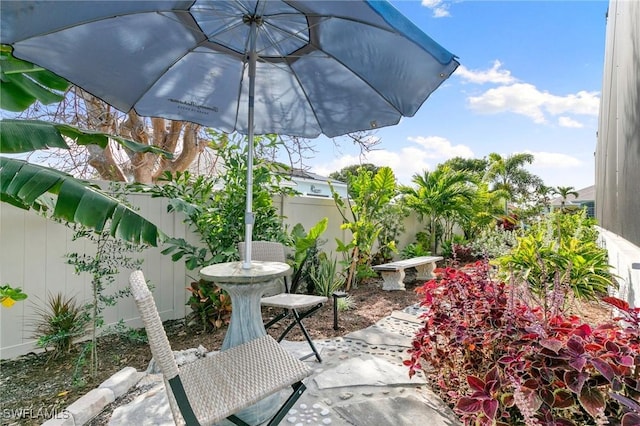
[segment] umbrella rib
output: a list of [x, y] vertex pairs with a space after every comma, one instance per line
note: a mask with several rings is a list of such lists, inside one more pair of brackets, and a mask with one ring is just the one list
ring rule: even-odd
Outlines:
[[[288, 66], [288, 68], [297, 82], [300, 89], [303, 94], [307, 104], [313, 113], [315, 120], [318, 124], [322, 133], [324, 133], [322, 124], [306, 90], [300, 79], [295, 71], [290, 65], [295, 62], [294, 56], [302, 57], [308, 51], [312, 49], [316, 51], [321, 52], [328, 58], [332, 59], [350, 73], [365, 84], [382, 99], [394, 110], [401, 116], [405, 116], [394, 104], [363, 77], [354, 71], [333, 55], [321, 49], [317, 40], [317, 34], [315, 30], [320, 23], [324, 21], [333, 18], [323, 15], [307, 16], [309, 35], [309, 39], [304, 46], [292, 53], [288, 54], [281, 52], [282, 59]], [[270, 37], [268, 32], [264, 32], [267, 38], [272, 41], [272, 47], [279, 50], [279, 43], [277, 43]], [[267, 57], [258, 57], [265, 62], [275, 63], [277, 61], [269, 61]], [[279, 29], [281, 28], [271, 23], [268, 24]], [[243, 77], [246, 66], [246, 62], [243, 68]], [[292, 38], [298, 35], [290, 33]], [[299, 55], [294, 54], [299, 52]]]
[[[335, 56], [326, 51], [319, 48], [317, 40], [316, 32], [311, 29], [316, 26], [320, 23], [314, 25], [310, 25], [310, 36], [309, 45], [314, 47], [317, 50], [322, 52], [337, 63], [338, 63], [346, 70], [350, 73], [356, 76], [357, 79], [367, 85], [372, 91], [376, 93], [394, 110], [398, 112], [400, 116], [404, 116], [400, 110], [385, 96], [378, 90], [374, 87], [372, 85], [369, 81], [349, 67], [343, 62]], [[296, 75], [296, 80], [298, 80]], [[315, 110], [314, 113], [315, 116]]]
[[[292, 55], [282, 53], [279, 48], [279, 43], [277, 43], [270, 37], [269, 33], [265, 31], [264, 33], [268, 39], [272, 41], [272, 47], [281, 52], [281, 56], [283, 57], [284, 61], [298, 84], [298, 86], [303, 94], [307, 104], [313, 113], [315, 120], [321, 129], [320, 121], [317, 114], [315, 109], [310, 101], [308, 94], [303, 85], [301, 81], [295, 71], [291, 66], [292, 61], [289, 60]], [[308, 25], [306, 29], [310, 30], [309, 31], [309, 40], [306, 41], [307, 45], [310, 45], [311, 41], [312, 25]], [[289, 33], [291, 37], [299, 38], [297, 34], [293, 34]], [[280, 29], [280, 28], [270, 23], [273, 27]], [[314, 25], [318, 26], [319, 22]], [[308, 18], [306, 22], [309, 22]], [[320, 50], [316, 48], [319, 52]]]
[[[187, 11], [171, 11], [170, 15], [162, 11], [159, 12], [155, 12], [167, 19], [176, 21], [188, 27], [193, 31], [196, 42], [193, 47], [188, 49], [180, 55], [175, 58], [174, 61], [167, 65], [162, 72], [158, 73], [158, 76], [150, 82], [149, 87], [153, 87], [163, 75], [165, 75], [167, 71], [173, 67], [186, 55], [198, 47], [203, 45], [207, 41], [206, 37], [192, 15]], [[135, 110], [135, 106], [145, 94], [143, 92], [132, 104], [132, 109]], [[173, 17], [181, 17], [184, 19], [177, 19]], [[198, 40], [199, 33], [202, 37]], [[189, 19], [193, 24], [188, 23]]]

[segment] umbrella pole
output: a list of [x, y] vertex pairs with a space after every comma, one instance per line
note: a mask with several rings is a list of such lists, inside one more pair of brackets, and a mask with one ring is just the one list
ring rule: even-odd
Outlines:
[[256, 49], [257, 23], [252, 20], [250, 24], [250, 34], [249, 67], [248, 71], [249, 79], [249, 97], [248, 120], [248, 150], [247, 173], [246, 207], [245, 218], [245, 259], [242, 266], [243, 269], [250, 269], [252, 258], [252, 233], [255, 220], [255, 216], [252, 209], [253, 189], [253, 167], [254, 145], [254, 104], [255, 80], [257, 56]]

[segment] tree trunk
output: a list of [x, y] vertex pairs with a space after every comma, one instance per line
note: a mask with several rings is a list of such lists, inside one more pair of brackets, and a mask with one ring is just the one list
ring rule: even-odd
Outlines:
[[[114, 117], [111, 113], [107, 104], [88, 93], [78, 88], [78, 93], [85, 103], [86, 107], [86, 114], [87, 124], [89, 128], [106, 133], [114, 133], [115, 128]], [[88, 157], [88, 164], [95, 168], [101, 179], [112, 181], [127, 181], [126, 177], [122, 169], [117, 163], [109, 146], [104, 149], [96, 145], [87, 145]]]
[[198, 155], [204, 150], [206, 144], [198, 140], [198, 133], [201, 126], [191, 123], [171, 122], [169, 131], [165, 132], [164, 139], [170, 142], [163, 148], [173, 153], [176, 148], [182, 124], [185, 124], [182, 139], [182, 150], [178, 156], [172, 161], [165, 158], [160, 158], [160, 164], [153, 176], [153, 181], [157, 180], [164, 171], [168, 171], [172, 173], [181, 172], [189, 168]]
[[88, 164], [95, 168], [101, 179], [111, 181], [119, 181], [126, 182], [127, 179], [122, 170], [116, 162], [109, 146], [103, 149], [97, 145], [87, 145], [87, 149], [89, 156]]
[[359, 254], [358, 253], [358, 248], [356, 244], [352, 252], [351, 263], [349, 269], [348, 276], [346, 282], [346, 286], [345, 290], [348, 291], [350, 290], [352, 282], [354, 282], [356, 278], [356, 269], [358, 261]]
[[430, 237], [431, 255], [434, 256], [436, 255], [437, 245], [436, 231], [437, 227], [436, 224], [436, 220], [433, 216], [430, 219], [430, 229], [431, 227]]

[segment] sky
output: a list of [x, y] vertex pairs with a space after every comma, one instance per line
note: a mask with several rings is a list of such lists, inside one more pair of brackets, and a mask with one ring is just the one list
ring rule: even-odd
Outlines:
[[428, 170], [452, 157], [482, 158], [493, 152], [506, 156], [524, 152], [533, 154], [536, 161], [526, 169], [542, 178], [547, 186], [569, 186], [580, 189], [594, 184], [594, 155], [597, 139], [598, 117], [603, 72], [607, 0], [575, 1], [557, 0], [539, 1], [492, 1], [404, 0], [391, 3], [437, 42], [457, 56], [461, 65], [451, 77], [430, 96], [413, 118], [403, 118], [398, 125], [379, 129], [374, 135], [381, 140], [375, 150], [362, 157], [359, 150], [345, 139], [338, 139], [338, 148], [328, 140], [316, 142], [317, 154], [307, 162], [312, 171], [325, 176], [346, 166], [365, 162], [391, 167], [400, 183], [410, 184], [413, 175]]

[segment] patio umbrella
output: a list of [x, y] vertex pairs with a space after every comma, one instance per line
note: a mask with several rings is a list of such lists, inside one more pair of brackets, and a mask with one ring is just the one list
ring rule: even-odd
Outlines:
[[284, 1], [280, 0], [228, 1], [216, 0], [170, 1], [0, 1], [0, 43], [13, 45], [14, 56], [34, 63], [52, 71], [122, 111], [135, 110], [139, 115], [194, 122], [226, 132], [238, 132], [248, 136], [248, 167], [245, 222], [247, 248], [245, 268], [250, 268], [253, 217], [252, 208], [253, 135], [273, 133], [312, 138], [323, 134], [329, 137], [397, 124], [402, 116], [413, 116], [428, 97], [459, 65], [454, 56], [424, 33], [386, 1]]

